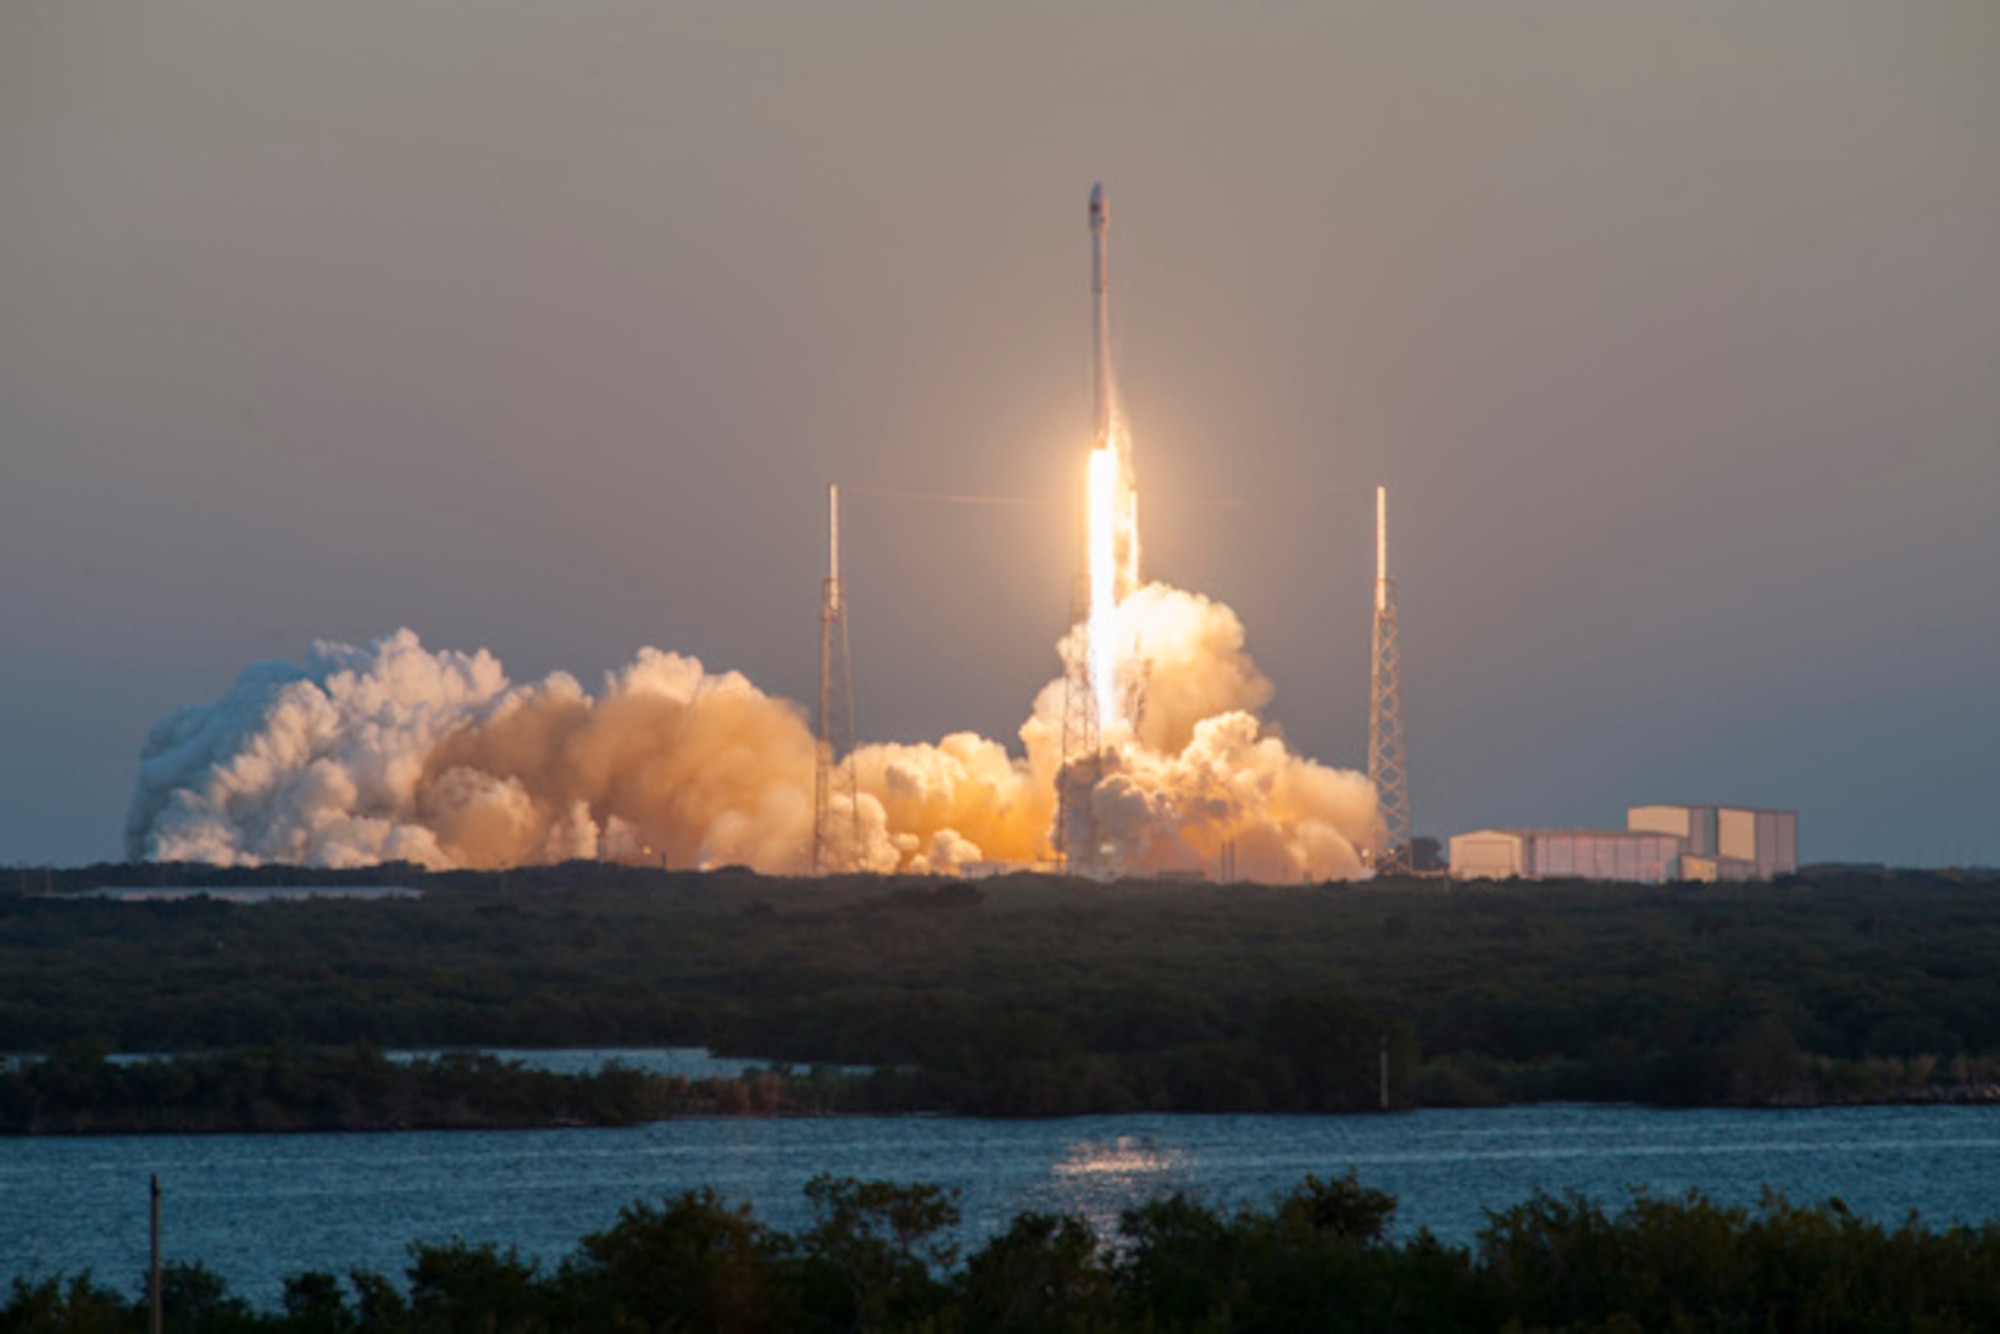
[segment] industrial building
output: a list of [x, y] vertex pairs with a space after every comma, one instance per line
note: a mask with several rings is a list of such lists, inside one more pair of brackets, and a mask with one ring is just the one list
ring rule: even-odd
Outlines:
[[1797, 812], [1739, 807], [1654, 805], [1629, 808], [1627, 814], [1628, 829], [1674, 834], [1684, 841], [1679, 878], [1686, 880], [1723, 881], [1769, 879], [1797, 871]]
[[1654, 805], [1629, 808], [1625, 830], [1487, 829], [1451, 837], [1449, 852], [1450, 875], [1457, 879], [1535, 879], [1568, 878], [1654, 884], [1672, 881], [1740, 881], [1770, 879], [1797, 870], [1797, 812], [1736, 807]]
[[1677, 878], [1683, 840], [1674, 835], [1638, 831], [1558, 830], [1483, 830], [1451, 837], [1449, 854], [1450, 876], [1461, 879], [1564, 878], [1660, 883]]

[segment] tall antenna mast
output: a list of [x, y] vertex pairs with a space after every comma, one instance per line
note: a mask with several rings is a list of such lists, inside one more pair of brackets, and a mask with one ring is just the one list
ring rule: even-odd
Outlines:
[[1386, 523], [1386, 487], [1378, 487], [1375, 595], [1373, 621], [1369, 747], [1369, 777], [1376, 791], [1377, 811], [1373, 856], [1377, 871], [1408, 873], [1413, 869], [1410, 844], [1411, 822], [1403, 696], [1401, 683], [1397, 595], [1394, 581], [1388, 574]]
[[[854, 733], [846, 605], [840, 581], [838, 487], [829, 485], [829, 573], [823, 584], [815, 787], [815, 813], [812, 870], [817, 876], [856, 868], [861, 848], [857, 776], [852, 757]], [[843, 816], [833, 808], [836, 794], [844, 799], [847, 809]], [[848, 757], [845, 766], [835, 767], [842, 752]]]

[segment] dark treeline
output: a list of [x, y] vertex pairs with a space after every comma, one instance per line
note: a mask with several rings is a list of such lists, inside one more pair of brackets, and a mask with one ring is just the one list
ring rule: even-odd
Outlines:
[[[404, 866], [358, 872], [147, 866], [20, 874], [22, 892], [0, 895], [0, 1050], [190, 1051], [235, 1048], [696, 1045], [773, 1061], [882, 1065], [886, 1071], [850, 1105], [1028, 1115], [1120, 1110], [1347, 1110], [1376, 1106], [1385, 1041], [1393, 1105], [1464, 1105], [1551, 1098], [1709, 1106], [2000, 1095], [2000, 874], [1824, 870], [1763, 886], [1449, 885], [1434, 881], [1287, 887], [1091, 882], [1027, 875], [980, 883], [859, 877], [817, 881], [589, 865], [432, 875]], [[275, 884], [409, 884], [423, 899], [380, 901], [110, 903], [64, 896], [96, 884]]]
[[[1614, 1212], [1577, 1197], [1539, 1197], [1492, 1216], [1471, 1248], [1443, 1245], [1428, 1234], [1393, 1239], [1394, 1199], [1348, 1178], [1308, 1179], [1268, 1208], [1223, 1212], [1181, 1195], [1127, 1210], [1108, 1245], [1081, 1218], [1027, 1213], [962, 1260], [954, 1240], [956, 1200], [934, 1187], [820, 1177], [806, 1186], [815, 1221], [797, 1234], [773, 1229], [707, 1191], [626, 1207], [615, 1224], [549, 1267], [511, 1251], [462, 1241], [412, 1247], [402, 1284], [374, 1272], [304, 1273], [287, 1279], [279, 1307], [259, 1312], [198, 1263], [167, 1266], [161, 1287], [167, 1329], [212, 1332], [791, 1330], [1063, 1331], [1139, 1329], [1348, 1330], [1730, 1330], [1911, 1329], [1963, 1331], [2000, 1329], [2000, 1228], [1927, 1230], [1913, 1218], [1894, 1229], [1854, 1217], [1836, 1200], [1810, 1209], [1768, 1197], [1756, 1211], [1719, 1205], [1698, 1195], [1670, 1201], [1639, 1197]], [[149, 1312], [143, 1280], [129, 1297], [84, 1276], [15, 1281], [0, 1315], [0, 1330], [142, 1330]]]
[[130, 1061], [112, 1061], [96, 1050], [68, 1048], [0, 1072], [0, 1134], [87, 1134], [336, 1131], [617, 1126], [690, 1115], [821, 1114], [838, 1111], [909, 1109], [868, 1105], [869, 1081], [832, 1072], [753, 1070], [739, 1077], [698, 1079], [645, 1073], [614, 1062], [592, 1072], [570, 1075], [539, 1071], [483, 1053], [452, 1052], [396, 1061], [369, 1047], [297, 1050], [283, 1046]]

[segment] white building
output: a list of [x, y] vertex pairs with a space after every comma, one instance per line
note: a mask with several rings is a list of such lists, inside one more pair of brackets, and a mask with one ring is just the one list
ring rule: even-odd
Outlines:
[[1654, 805], [1628, 808], [1628, 829], [1675, 834], [1685, 841], [1681, 871], [1682, 879], [1706, 881], [1768, 879], [1797, 871], [1797, 815], [1796, 811], [1717, 806]]
[[1458, 879], [1565, 878], [1661, 883], [1677, 878], [1683, 840], [1672, 834], [1626, 830], [1482, 830], [1450, 838], [1449, 863], [1451, 876]]
[[1626, 830], [1481, 830], [1450, 839], [1449, 872], [1455, 879], [1564, 878], [1655, 884], [1676, 880], [1733, 881], [1768, 879], [1797, 870], [1797, 812], [1734, 807], [1661, 805], [1629, 808]]

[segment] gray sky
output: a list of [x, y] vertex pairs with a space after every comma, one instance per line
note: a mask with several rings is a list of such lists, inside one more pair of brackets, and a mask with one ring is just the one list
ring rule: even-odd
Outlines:
[[[619, 4], [0, 0], [0, 861], [114, 858], [142, 738], [169, 709], [218, 696], [245, 663], [411, 625], [432, 647], [492, 648], [520, 680], [565, 667], [591, 684], [646, 642], [694, 654], [798, 700], [811, 693], [825, 482], [851, 487], [846, 558], [860, 733], [907, 741], [967, 728], [1009, 739], [1055, 662], [1075, 550], [1071, 488], [1089, 432], [1086, 190], [1108, 183], [1119, 373], [1134, 425], [1149, 573], [1234, 605], [1278, 694], [1270, 714], [1306, 754], [1363, 765], [1373, 485], [1391, 485], [1418, 829], [1443, 835], [1486, 824], [1617, 825], [1628, 803], [1715, 800], [1800, 808], [1804, 857], [2000, 862], [2000, 523], [2000, 5], [1866, 2], [1222, 5]], [[1041, 504], [971, 508], [867, 494], [864, 487], [1032, 498]]]

